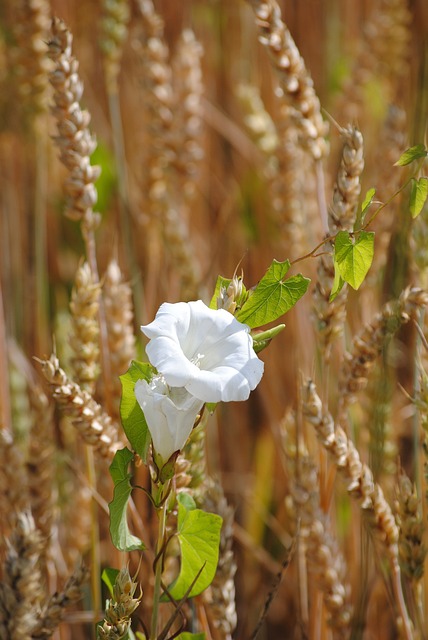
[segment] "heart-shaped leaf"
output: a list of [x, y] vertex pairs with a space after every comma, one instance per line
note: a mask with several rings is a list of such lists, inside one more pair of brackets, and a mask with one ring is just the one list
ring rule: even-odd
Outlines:
[[236, 314], [237, 319], [253, 328], [259, 327], [275, 320], [289, 311], [306, 292], [310, 283], [310, 279], [298, 274], [285, 280], [284, 278], [290, 268], [289, 260], [282, 262], [274, 260], [265, 274], [242, 307]]
[[366, 232], [362, 231], [355, 237], [351, 237], [350, 233], [346, 231], [340, 231], [335, 238], [334, 255], [334, 261], [335, 267], [342, 279], [355, 289], [358, 289], [364, 280], [370, 268], [373, 259], [374, 251], [374, 232]]
[[187, 597], [193, 597], [198, 595], [208, 587], [214, 578], [217, 567], [222, 519], [219, 515], [205, 512], [196, 508], [194, 499], [184, 493], [178, 495], [178, 513], [177, 534], [181, 549], [181, 569], [178, 577], [168, 591], [176, 601], [184, 597], [190, 586], [200, 571], [200, 574]]

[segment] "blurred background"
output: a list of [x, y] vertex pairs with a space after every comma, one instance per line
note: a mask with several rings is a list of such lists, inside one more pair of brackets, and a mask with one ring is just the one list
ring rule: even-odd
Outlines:
[[[94, 234], [99, 275], [102, 286], [113, 260], [132, 293], [133, 316], [125, 318], [136, 340], [124, 354], [117, 375], [126, 371], [126, 357], [144, 358], [144, 343], [138, 327], [151, 321], [161, 303], [201, 298], [209, 304], [218, 274], [229, 278], [242, 272], [247, 289], [256, 285], [274, 259], [296, 261], [322, 241], [318, 165], [293, 133], [284, 110], [278, 77], [260, 35], [251, 3], [240, 0], [161, 0], [145, 3], [81, 0], [3, 0], [0, 5], [0, 273], [2, 309], [0, 340], [1, 425], [25, 460], [15, 482], [28, 486], [29, 453], [36, 446], [50, 448], [49, 475], [42, 499], [50, 506], [49, 526], [54, 543], [48, 554], [47, 573], [51, 586], [61, 586], [80, 554], [87, 557], [95, 538], [82, 448], [57, 410], [50, 417], [49, 436], [43, 435], [32, 391], [42, 385], [50, 404], [50, 395], [33, 357], [48, 359], [54, 347], [64, 370], [73, 369], [73, 312], [69, 307], [77, 272], [87, 251], [80, 215], [64, 216], [70, 194], [63, 186], [69, 172], [58, 159], [56, 118], [50, 112], [54, 94], [49, 79], [53, 64], [47, 54], [51, 15], [64, 19], [73, 36], [72, 47], [84, 89], [80, 105], [91, 114], [90, 129], [97, 141], [90, 163], [101, 167], [94, 210], [102, 216]], [[338, 401], [337, 377], [344, 346], [381, 306], [409, 284], [424, 284], [424, 240], [417, 245], [405, 198], [396, 198], [376, 221], [375, 263], [360, 291], [348, 293], [345, 342], [331, 352], [328, 375], [313, 309], [313, 287], [285, 318], [286, 328], [261, 355], [265, 363], [264, 379], [247, 403], [222, 405], [208, 421], [206, 440], [207, 469], [221, 484], [235, 515], [234, 543], [237, 625], [233, 638], [250, 639], [282, 565], [288, 557], [295, 530], [287, 510], [290, 479], [284, 460], [282, 424], [287, 411], [297, 406], [302, 375], [315, 378], [334, 409]], [[277, 2], [319, 98], [329, 147], [322, 155], [324, 204], [329, 209], [341, 156], [340, 127], [357, 126], [364, 139], [364, 170], [361, 176], [361, 200], [368, 189], [375, 186], [377, 201], [386, 201], [403, 182], [403, 170], [392, 166], [407, 147], [426, 142], [428, 98], [428, 6], [425, 0], [309, 0]], [[295, 557], [277, 585], [259, 638], [330, 637], [325, 623], [317, 636], [301, 602], [318, 598], [301, 581], [302, 570]], [[395, 638], [392, 611], [380, 578], [370, 575], [359, 599], [363, 621], [353, 637]], [[340, 491], [333, 518], [355, 591], [361, 578], [352, 550], [361, 543], [359, 521]], [[411, 476], [415, 471], [413, 437], [403, 413], [387, 412], [405, 403], [390, 394], [386, 414], [395, 464], [399, 455]], [[126, 560], [115, 551], [108, 536], [108, 515], [98, 506], [99, 566], [118, 566]], [[400, 357], [391, 365], [405, 389], [412, 374], [414, 331], [401, 336]], [[61, 638], [91, 637], [78, 610], [92, 607], [88, 593], [57, 631]], [[368, 393], [358, 412], [361, 419], [358, 435], [360, 451], [369, 451], [370, 432], [365, 423], [381, 401]], [[105, 464], [98, 462], [96, 488], [108, 503], [111, 495]], [[318, 259], [308, 258], [291, 268], [316, 281]], [[105, 407], [106, 385], [101, 378], [88, 391]], [[10, 509], [10, 473], [3, 472], [3, 509]], [[147, 527], [152, 514], [139, 496], [140, 514]], [[108, 413], [117, 419], [119, 396], [115, 395]], [[10, 450], [3, 444], [3, 464], [10, 463]], [[10, 534], [9, 515], [2, 524], [4, 537]], [[212, 627], [213, 638], [231, 637]], [[311, 431], [306, 436], [309, 448], [316, 449]], [[141, 482], [147, 482], [147, 472], [140, 468]], [[131, 566], [138, 565], [137, 554], [132, 554]]]

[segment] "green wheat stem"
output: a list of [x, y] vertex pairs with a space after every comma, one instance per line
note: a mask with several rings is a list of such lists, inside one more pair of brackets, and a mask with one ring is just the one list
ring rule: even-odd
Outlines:
[[161, 592], [161, 582], [163, 563], [162, 552], [165, 542], [166, 518], [166, 514], [167, 508], [166, 503], [162, 498], [169, 492], [169, 483], [160, 487], [157, 503], [162, 505], [157, 510], [158, 520], [159, 518], [158, 531], [158, 536], [156, 549], [155, 572], [155, 579], [153, 599], [153, 605], [151, 623], [150, 640], [156, 640], [157, 636], [158, 621]]

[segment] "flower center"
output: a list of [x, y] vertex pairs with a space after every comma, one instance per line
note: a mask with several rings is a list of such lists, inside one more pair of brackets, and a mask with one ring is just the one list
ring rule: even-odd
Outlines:
[[162, 374], [158, 374], [151, 379], [149, 385], [151, 389], [155, 392], [163, 395], [167, 395], [168, 393], [169, 388]]
[[201, 360], [206, 356], [203, 354], [198, 353], [198, 354], [191, 359], [191, 363], [192, 363], [199, 368], [202, 368], [200, 367], [201, 363]]

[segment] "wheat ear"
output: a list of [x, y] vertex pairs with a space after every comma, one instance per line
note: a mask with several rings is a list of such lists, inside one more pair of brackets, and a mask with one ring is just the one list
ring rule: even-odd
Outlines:
[[286, 505], [295, 522], [295, 531], [298, 524], [307, 560], [309, 570], [322, 594], [328, 616], [328, 623], [337, 638], [348, 638], [351, 630], [352, 608], [350, 601], [351, 588], [347, 580], [347, 565], [336, 540], [331, 533], [331, 525], [326, 515], [321, 508], [318, 471], [303, 442], [296, 443], [296, 414], [290, 413], [283, 421], [281, 427], [282, 442], [285, 460], [285, 466], [289, 476], [292, 510], [289, 499]]
[[104, 56], [104, 68], [108, 93], [117, 93], [118, 89], [117, 85], [124, 43], [128, 34], [128, 25], [130, 18], [130, 7], [129, 0], [103, 0], [103, 15], [101, 23], [102, 31], [100, 43]]
[[52, 396], [65, 413], [73, 417], [73, 423], [84, 441], [93, 447], [96, 452], [107, 459], [112, 458], [115, 452], [120, 446], [117, 435], [118, 431], [109, 415], [105, 413], [100, 405], [93, 399], [89, 393], [81, 389], [78, 384], [69, 379], [64, 370], [60, 368], [59, 361], [53, 353], [49, 360], [39, 360], [44, 375], [52, 390]]
[[351, 351], [345, 354], [343, 364], [339, 376], [339, 392], [338, 421], [342, 424], [346, 424], [346, 409], [351, 402], [355, 401], [357, 393], [366, 387], [369, 373], [386, 343], [399, 329], [403, 325], [416, 316], [418, 310], [428, 305], [428, 293], [418, 288], [406, 288], [402, 293], [397, 301], [386, 304], [382, 310], [374, 318], [353, 340]]
[[68, 579], [62, 590], [54, 594], [43, 607], [38, 616], [39, 620], [33, 634], [32, 638], [39, 640], [46, 640], [51, 637], [65, 615], [65, 609], [77, 602], [82, 598], [82, 587], [88, 578], [88, 570], [81, 564]]
[[21, 638], [30, 640], [36, 627], [37, 621], [37, 614], [44, 597], [40, 567], [40, 558], [45, 547], [45, 543], [41, 534], [35, 527], [34, 519], [29, 512], [23, 512], [18, 515], [15, 528], [10, 538], [4, 566], [4, 581], [1, 586], [0, 593], [0, 599], [2, 603], [0, 610], [3, 614], [1, 622], [7, 633], [0, 637], [16, 639]]
[[260, 31], [259, 40], [266, 47], [275, 69], [278, 73], [279, 85], [285, 101], [289, 108], [291, 116], [298, 128], [302, 144], [309, 150], [313, 158], [317, 160], [326, 155], [328, 148], [325, 138], [328, 128], [321, 115], [320, 103], [314, 89], [313, 82], [307, 70], [303, 59], [288, 29], [282, 20], [280, 8], [276, 0], [247, 0], [253, 8], [256, 16], [256, 23]]
[[76, 273], [74, 286], [72, 292], [70, 306], [73, 332], [70, 338], [70, 344], [73, 351], [72, 364], [76, 380], [83, 391], [93, 392], [100, 368], [99, 357], [100, 353], [99, 346], [99, 326], [98, 319], [101, 288], [99, 282], [94, 280], [89, 264], [85, 262], [80, 265]]
[[362, 463], [357, 450], [340, 426], [335, 426], [333, 419], [329, 413], [323, 413], [323, 406], [313, 383], [309, 381], [305, 386], [303, 393], [303, 415], [308, 422], [312, 424], [321, 443], [331, 456], [339, 472], [345, 480], [350, 497], [358, 501], [363, 514], [370, 529], [374, 534], [376, 539], [385, 551], [390, 565], [392, 581], [396, 603], [399, 614], [397, 620], [398, 626], [403, 626], [406, 640], [413, 639], [412, 626], [406, 607], [401, 584], [401, 576], [398, 547], [399, 531], [392, 512], [380, 486], [374, 482], [372, 473], [368, 466]]
[[[364, 166], [363, 149], [363, 139], [359, 130], [351, 126], [341, 129], [343, 141], [341, 160], [333, 192], [332, 204], [329, 211], [328, 222], [329, 234], [334, 235], [340, 230], [352, 231], [356, 215], [356, 210], [361, 187], [360, 178]], [[330, 301], [334, 278], [334, 268], [332, 256], [328, 254], [320, 257], [317, 272], [317, 280], [314, 291], [314, 313], [319, 340], [326, 359], [329, 360], [332, 342], [343, 333], [346, 316], [346, 307], [347, 291], [346, 286], [339, 292], [334, 300]], [[330, 243], [327, 248], [332, 248]]]
[[46, 42], [48, 38], [50, 19], [50, 8], [48, 0], [17, 0], [14, 8], [16, 12], [13, 28], [16, 39], [15, 60], [19, 92], [21, 97], [20, 104], [23, 105], [24, 115], [30, 117], [37, 115], [46, 111], [47, 101], [47, 77], [49, 66], [46, 56]]

